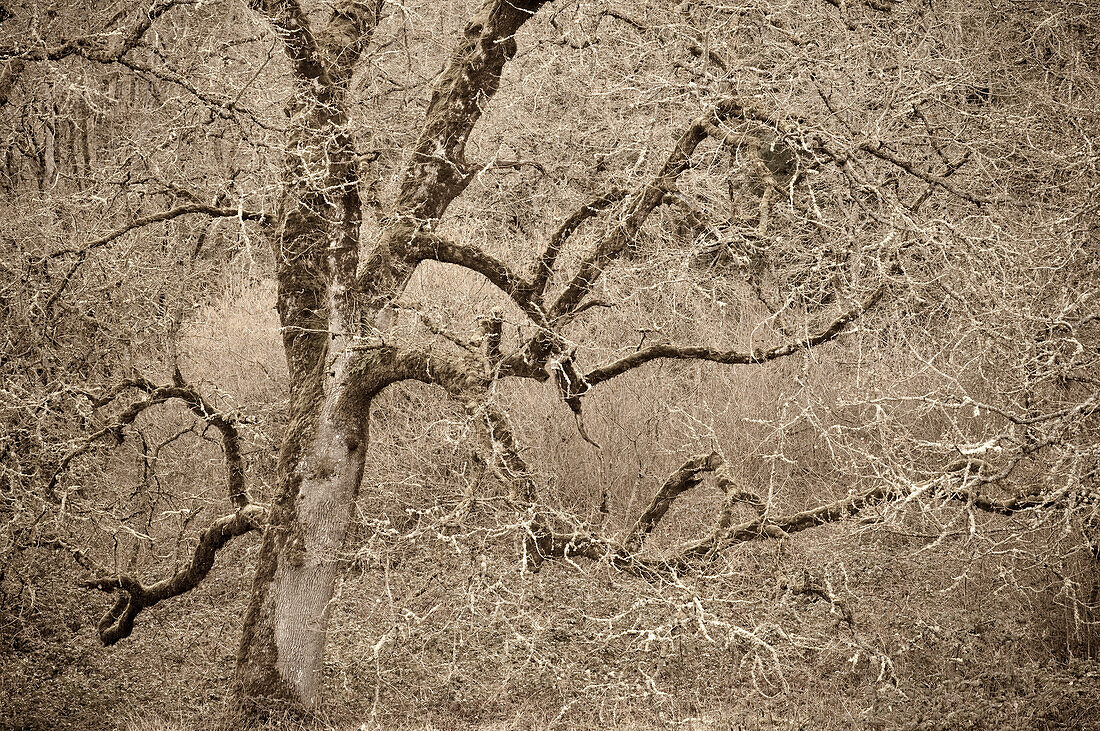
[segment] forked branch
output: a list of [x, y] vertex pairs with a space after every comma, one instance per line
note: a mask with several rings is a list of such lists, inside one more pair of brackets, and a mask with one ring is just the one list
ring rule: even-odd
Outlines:
[[233, 538], [262, 528], [267, 514], [266, 508], [258, 505], [249, 505], [234, 513], [217, 519], [199, 536], [198, 543], [188, 565], [171, 576], [147, 587], [131, 575], [101, 576], [82, 582], [84, 588], [119, 593], [116, 602], [102, 617], [97, 626], [98, 635], [103, 645], [111, 645], [132, 634], [134, 622], [140, 612], [164, 600], [178, 596], [195, 588], [206, 578], [215, 561], [217, 552]]
[[736, 99], [727, 99], [709, 112], [695, 119], [681, 136], [661, 169], [648, 184], [632, 196], [629, 207], [621, 223], [598, 243], [592, 252], [582, 261], [572, 279], [549, 309], [550, 322], [569, 315], [580, 303], [608, 265], [630, 247], [643, 224], [656, 207], [662, 203], [667, 193], [673, 190], [679, 177], [690, 168], [695, 150], [709, 135], [707, 129], [715, 125], [742, 116], [744, 109]]

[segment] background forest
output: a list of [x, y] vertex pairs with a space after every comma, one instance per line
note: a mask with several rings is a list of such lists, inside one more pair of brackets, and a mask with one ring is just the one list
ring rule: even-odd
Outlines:
[[[468, 2], [263, 0], [3, 0], [0, 28], [0, 728], [180, 730], [234, 724], [261, 697], [270, 728], [1100, 729], [1100, 6], [1091, 1], [833, 0]], [[310, 465], [339, 447], [356, 456], [338, 529], [309, 533]], [[294, 676], [282, 619], [297, 606], [319, 625], [318, 656]], [[318, 557], [329, 593], [286, 600], [285, 576]], [[262, 628], [271, 615], [284, 687], [259, 686]], [[344, 392], [374, 378], [380, 385], [343, 412]]]

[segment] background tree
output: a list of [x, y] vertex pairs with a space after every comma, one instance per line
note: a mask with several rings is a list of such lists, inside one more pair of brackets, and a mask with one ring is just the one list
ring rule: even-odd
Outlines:
[[[140, 632], [145, 610], [201, 586], [220, 552], [244, 559], [234, 537], [261, 534], [232, 684], [245, 710], [283, 700], [316, 708], [324, 678], [325, 640], [347, 569], [372, 564], [391, 598], [392, 552], [427, 537], [428, 580], [471, 596], [469, 614], [438, 599], [433, 609], [476, 637], [510, 617], [505, 646], [472, 643], [471, 656], [525, 679], [531, 658], [554, 657], [578, 679], [577, 653], [546, 653], [529, 587], [566, 579], [508, 571], [560, 558], [590, 591], [601, 566], [614, 571], [607, 606], [575, 608], [599, 629], [565, 634], [579, 648], [621, 644], [658, 660], [639, 690], [660, 709], [681, 677], [701, 685], [727, 664], [760, 695], [792, 698], [793, 658], [809, 648], [870, 664], [871, 717], [891, 719], [892, 687], [922, 673], [904, 654], [929, 621], [876, 624], [872, 596], [890, 581], [858, 541], [916, 541], [920, 551], [961, 561], [961, 574], [938, 577], [950, 592], [962, 580], [999, 592], [994, 575], [1063, 604], [1073, 620], [1062, 635], [1069, 656], [1093, 652], [1096, 495], [1096, 121], [1083, 112], [1096, 94], [1088, 8], [981, 9], [900, 4], [745, 6], [487, 2], [476, 8], [278, 2], [10, 8], [1, 88], [8, 140], [5, 314], [5, 522], [11, 566], [41, 567], [44, 551], [65, 550], [88, 572], [82, 585], [115, 595], [95, 632], [106, 645]], [[824, 562], [784, 558], [807, 529], [833, 523], [857, 545]], [[387, 642], [431, 624], [405, 617], [359, 643], [374, 648], [376, 714]], [[778, 619], [800, 602], [826, 607], [833, 623], [793, 637]], [[254, 331], [266, 296], [273, 293], [283, 357]], [[773, 562], [762, 585], [737, 583], [750, 556]], [[631, 697], [604, 665], [601, 700]], [[4, 589], [11, 607], [25, 606], [26, 571]], [[434, 634], [406, 648], [432, 658]], [[478, 693], [451, 689], [460, 710]], [[866, 575], [853, 589], [846, 561]], [[732, 595], [758, 612], [742, 616]]]

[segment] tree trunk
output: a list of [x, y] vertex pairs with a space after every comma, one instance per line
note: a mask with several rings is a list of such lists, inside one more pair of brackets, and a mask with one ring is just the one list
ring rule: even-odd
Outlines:
[[356, 405], [339, 377], [322, 384], [323, 373], [314, 370], [313, 380], [295, 401], [295, 416], [288, 428], [280, 458], [280, 498], [265, 529], [249, 607], [246, 614], [238, 656], [236, 692], [245, 705], [281, 700], [311, 708], [318, 704], [325, 641], [337, 568], [363, 471], [366, 438], [365, 404]]
[[[339, 2], [316, 35], [309, 16], [295, 0], [250, 0], [253, 7], [277, 27], [294, 70], [297, 92], [288, 107], [292, 121], [284, 177], [287, 194], [278, 230], [271, 233], [279, 277], [279, 311], [291, 382], [291, 415], [280, 454], [279, 493], [265, 530], [238, 654], [235, 689], [241, 711], [252, 712], [279, 700], [311, 708], [319, 703], [324, 648], [337, 567], [363, 473], [370, 399], [386, 385], [402, 378], [424, 379], [460, 391], [479, 381], [481, 368], [434, 358], [408, 359], [403, 372], [392, 349], [366, 345], [370, 331], [387, 328], [389, 308], [424, 255], [412, 245], [417, 233], [437, 219], [474, 176], [465, 159], [465, 144], [488, 99], [497, 92], [503, 67], [516, 51], [515, 34], [545, 0], [486, 0], [466, 28], [445, 71], [438, 78], [421, 133], [394, 204], [392, 220], [360, 273], [359, 228], [362, 216], [356, 151], [347, 127], [346, 95], [356, 63], [377, 25], [381, 2]], [[358, 338], [354, 348], [345, 347], [350, 337]]]

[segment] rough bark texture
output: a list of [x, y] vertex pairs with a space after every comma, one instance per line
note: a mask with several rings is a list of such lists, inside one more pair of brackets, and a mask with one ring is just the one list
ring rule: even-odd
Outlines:
[[[486, 402], [492, 379], [511, 376], [553, 381], [583, 431], [581, 399], [595, 385], [659, 358], [682, 358], [749, 364], [774, 359], [832, 340], [879, 297], [877, 293], [837, 317], [815, 335], [766, 351], [741, 353], [686, 346], [651, 347], [584, 375], [575, 362], [563, 329], [593, 303], [585, 299], [611, 262], [635, 250], [635, 239], [650, 214], [665, 202], [716, 125], [746, 121], [756, 114], [731, 97], [691, 122], [653, 178], [632, 193], [610, 190], [567, 219], [529, 266], [515, 267], [474, 246], [438, 235], [433, 227], [469, 183], [475, 169], [466, 159], [466, 142], [499, 87], [504, 68], [517, 51], [516, 33], [545, 3], [541, 0], [486, 0], [466, 26], [445, 68], [436, 78], [420, 132], [378, 239], [360, 258], [359, 226], [362, 214], [355, 149], [346, 128], [345, 89], [378, 21], [381, 3], [348, 1], [308, 17], [295, 0], [253, 0], [253, 7], [275, 27], [294, 70], [298, 90], [290, 106], [292, 125], [286, 156], [283, 208], [271, 233], [278, 269], [278, 306], [291, 382], [290, 417], [277, 468], [280, 490], [265, 531], [238, 657], [236, 692], [244, 707], [270, 705], [274, 700], [315, 707], [319, 699], [323, 654], [337, 567], [364, 468], [367, 420], [372, 397], [390, 384], [410, 378], [441, 387], [483, 421], [499, 477], [512, 484], [511, 502], [526, 518], [525, 538], [520, 542], [525, 562], [534, 568], [542, 558], [576, 552], [579, 540], [582, 555], [616, 555], [616, 563], [638, 565], [631, 552], [601, 538], [561, 532], [539, 509], [537, 493], [506, 415]], [[430, 258], [478, 272], [510, 298], [538, 331], [513, 355], [501, 358], [500, 323], [488, 325], [479, 355], [385, 346], [377, 336], [391, 325], [395, 302], [419, 264]], [[547, 284], [567, 238], [586, 220], [623, 201], [620, 222], [583, 257], [554, 301], [545, 303]], [[691, 487], [717, 463], [709, 456], [685, 466], [682, 480], [673, 480], [630, 540], [636, 549], [678, 493]]]
[[359, 318], [346, 287], [356, 272], [361, 215], [354, 147], [346, 130], [345, 93], [357, 60], [377, 23], [380, 3], [344, 3], [333, 8], [321, 33], [315, 36], [307, 16], [294, 0], [256, 3], [253, 7], [272, 21], [296, 70], [297, 92], [290, 106], [294, 126], [287, 146], [285, 176], [287, 195], [272, 242], [278, 266], [278, 309], [291, 382], [290, 419], [281, 449], [278, 470], [279, 494], [266, 527], [240, 644], [235, 684], [238, 697], [245, 706], [265, 705], [276, 699], [309, 706], [317, 704], [326, 632], [338, 561], [363, 470], [367, 399], [348, 385], [347, 328]]
[[[244, 706], [264, 706], [277, 699], [310, 707], [318, 703], [324, 647], [337, 566], [364, 468], [367, 418], [372, 397], [389, 383], [410, 378], [445, 386], [457, 395], [477, 392], [482, 366], [364, 346], [371, 332], [387, 327], [388, 308], [420, 261], [430, 258], [471, 260], [477, 270], [493, 270], [493, 261], [476, 251], [431, 238], [426, 231], [470, 181], [464, 146], [486, 103], [496, 93], [503, 67], [516, 52], [515, 33], [542, 3], [487, 2], [469, 23], [446, 69], [437, 80], [430, 107], [386, 229], [360, 272], [359, 249], [360, 203], [354, 145], [345, 130], [344, 92], [378, 17], [380, 3], [347, 3], [334, 9], [323, 31], [314, 35], [308, 18], [294, 0], [257, 1], [253, 6], [276, 26], [297, 74], [298, 92], [292, 107], [296, 124], [286, 157], [286, 200], [273, 244], [278, 257], [278, 305], [291, 380], [291, 418], [280, 454], [279, 473], [280, 493], [266, 528], [239, 651], [235, 691]], [[505, 281], [509, 273], [498, 266], [493, 277]]]

